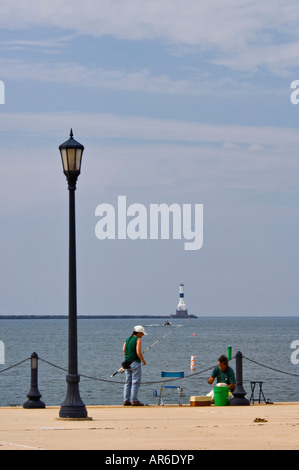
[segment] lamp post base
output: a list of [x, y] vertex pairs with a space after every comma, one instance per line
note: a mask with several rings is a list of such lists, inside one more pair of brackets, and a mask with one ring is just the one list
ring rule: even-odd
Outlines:
[[87, 411], [85, 408], [85, 406], [81, 407], [75, 406], [63, 406], [62, 404], [59, 414], [59, 418], [57, 419], [72, 420], [92, 420], [92, 418], [87, 416]]
[[249, 400], [247, 398], [243, 397], [233, 397], [229, 402], [229, 406], [249, 406], [250, 404]]
[[46, 408], [46, 407], [45, 403], [40, 400], [29, 399], [28, 401], [23, 404], [23, 408], [26, 409], [42, 409]]
[[59, 418], [80, 419], [88, 419], [87, 412], [85, 405], [81, 399], [79, 391], [79, 386], [80, 376], [76, 374], [71, 375], [67, 375], [66, 380], [68, 385], [67, 388], [67, 394], [65, 400], [61, 406], [59, 414]]

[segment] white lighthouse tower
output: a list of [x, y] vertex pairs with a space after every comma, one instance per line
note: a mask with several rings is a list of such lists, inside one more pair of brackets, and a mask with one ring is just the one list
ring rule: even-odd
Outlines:
[[179, 287], [179, 302], [177, 306], [175, 317], [184, 318], [188, 318], [188, 311], [185, 304], [184, 299], [184, 284], [181, 283]]

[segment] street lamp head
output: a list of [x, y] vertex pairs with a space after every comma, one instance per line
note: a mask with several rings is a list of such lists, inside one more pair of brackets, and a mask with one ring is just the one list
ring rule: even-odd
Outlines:
[[59, 148], [61, 155], [63, 170], [69, 184], [69, 189], [75, 189], [77, 179], [80, 173], [82, 157], [84, 146], [75, 140], [73, 138], [73, 133], [71, 128], [70, 133], [70, 138], [65, 142], [59, 146]]

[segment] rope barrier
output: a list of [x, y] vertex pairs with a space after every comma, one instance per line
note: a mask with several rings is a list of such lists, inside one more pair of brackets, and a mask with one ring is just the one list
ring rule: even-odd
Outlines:
[[[102, 379], [82, 374], [79, 376], [89, 379], [100, 381], [117, 384], [120, 384], [124, 385], [124, 382], [117, 381], [105, 379]], [[178, 380], [177, 376], [176, 378], [166, 379], [162, 381], [163, 380], [153, 381], [149, 381], [141, 382], [142, 385], [147, 385], [152, 384], [169, 382]], [[213, 369], [211, 368], [215, 367], [213, 366], [204, 370], [194, 373], [196, 372], [184, 376], [184, 379], [206, 372]]]
[[[245, 359], [255, 364], [268, 369], [276, 372], [281, 373], [295, 377], [299, 377], [299, 374], [290, 373], [279, 369], [268, 366], [255, 360], [249, 358], [243, 355], [243, 359]], [[100, 378], [82, 374], [79, 376], [89, 379], [103, 382], [116, 384], [120, 384], [124, 385], [124, 381], [118, 381]], [[215, 365], [197, 372], [193, 372], [187, 375], [185, 375], [184, 379], [191, 378], [211, 370], [216, 366]], [[171, 378], [169, 379], [153, 381], [147, 381], [140, 383], [144, 385], [155, 384], [165, 382], [177, 381], [177, 378]], [[20, 365], [31, 359], [29, 357], [12, 365], [4, 369], [0, 370], [0, 374]], [[44, 359], [39, 357], [38, 359], [43, 362], [53, 367], [63, 371], [67, 373], [67, 369], [52, 363]], [[232, 359], [236, 358], [234, 356]]]
[[[100, 378], [87, 375], [83, 374], [80, 374], [80, 376], [89, 379], [104, 382], [116, 384], [120, 384], [124, 385], [124, 381], [118, 381]], [[51, 362], [40, 357], [38, 357], [39, 360], [53, 367], [68, 373], [67, 369], [52, 363]], [[163, 380], [142, 382], [143, 385], [148, 384], [156, 384], [156, 383], [176, 381], [178, 379], [176, 378], [169, 378], [171, 379], [167, 379]], [[0, 371], [0, 373], [7, 371], [11, 369], [20, 365], [30, 359], [32, 359], [29, 357], [25, 359]], [[206, 372], [210, 370], [214, 367], [214, 365], [206, 369], [196, 372], [192, 372], [192, 373], [184, 377], [185, 379]]]
[[243, 359], [245, 359], [251, 362], [263, 367], [274, 371], [277, 372], [292, 376], [297, 377], [299, 377], [299, 375], [297, 374], [292, 373], [284, 371], [274, 368], [270, 366], [265, 365], [259, 362], [246, 357], [246, 356], [243, 355]]
[[7, 371], [15, 367], [20, 365], [30, 359], [32, 358], [29, 357], [19, 362], [4, 369], [0, 371], [0, 373], [6, 372]]
[[38, 359], [43, 362], [53, 367], [61, 370], [65, 372], [68, 372], [67, 369], [64, 368], [60, 366], [54, 364], [44, 359], [39, 357]]

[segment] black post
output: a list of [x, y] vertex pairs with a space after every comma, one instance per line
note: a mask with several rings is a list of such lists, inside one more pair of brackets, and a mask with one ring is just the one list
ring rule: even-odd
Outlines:
[[23, 408], [28, 409], [46, 408], [45, 407], [45, 403], [43, 403], [40, 399], [42, 396], [39, 391], [38, 388], [38, 356], [36, 352], [33, 352], [31, 356], [31, 387], [29, 392], [27, 396], [28, 397], [28, 401], [23, 404]]
[[243, 387], [243, 372], [242, 361], [243, 357], [241, 352], [239, 350], [236, 354], [236, 385], [234, 391], [232, 392], [233, 396], [233, 398], [229, 401], [229, 405], [232, 406], [243, 406], [250, 405], [250, 401], [246, 398], [245, 397], [246, 393]]
[[67, 394], [65, 400], [61, 406], [59, 416], [62, 418], [87, 418], [87, 411], [85, 405], [81, 399], [79, 391], [79, 385], [80, 377], [78, 373], [77, 329], [77, 298], [76, 275], [76, 253], [75, 208], [75, 195], [76, 183], [70, 180], [68, 188], [69, 190], [69, 339], [68, 362], [68, 375], [66, 376], [67, 386]]

